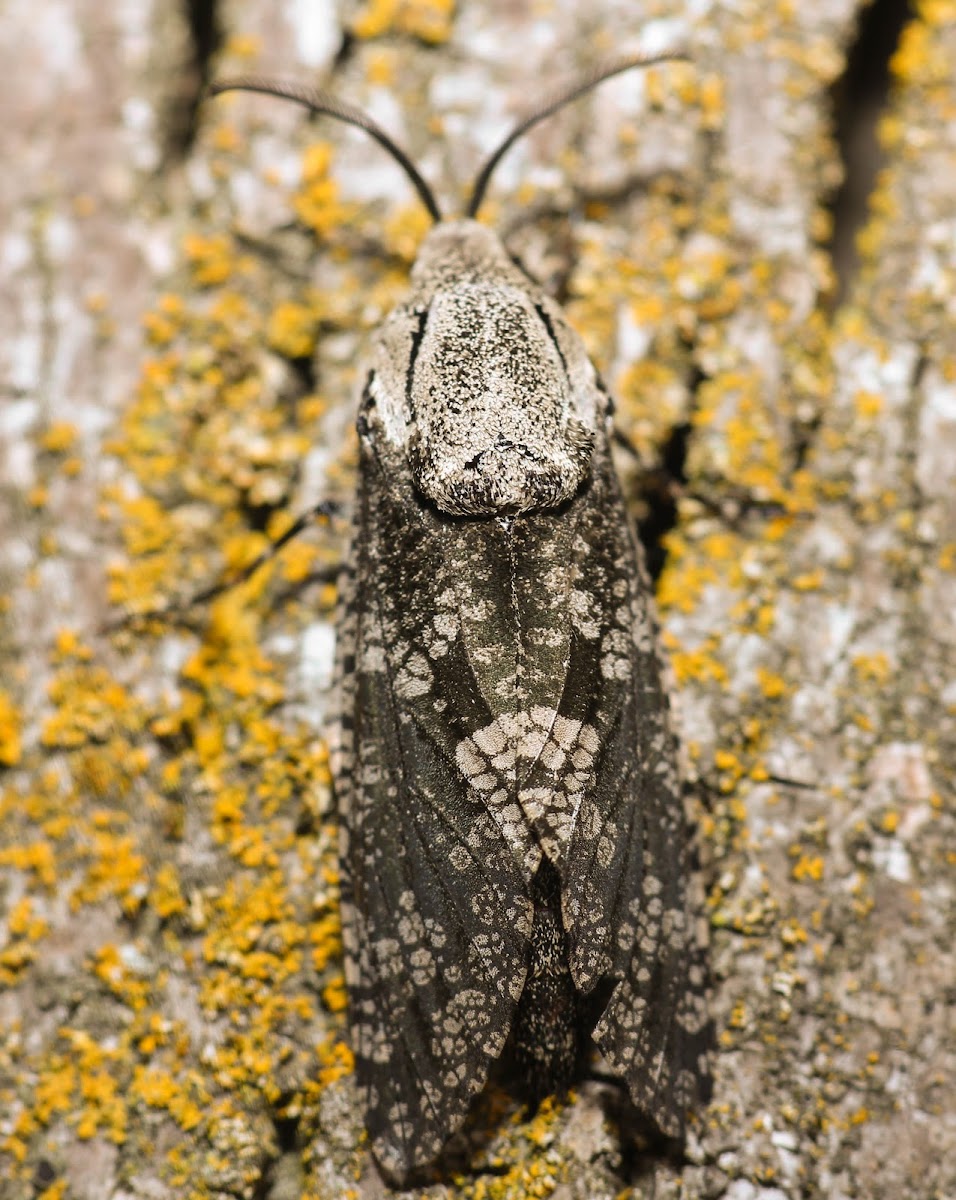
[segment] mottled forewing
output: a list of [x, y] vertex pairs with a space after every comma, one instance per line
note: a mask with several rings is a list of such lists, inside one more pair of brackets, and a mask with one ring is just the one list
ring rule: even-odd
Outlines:
[[466, 732], [489, 723], [488, 681], [474, 672], [455, 609], [461, 540], [453, 527], [425, 517], [398, 464], [383, 463], [370, 442], [363, 448], [363, 471], [349, 572], [344, 582], [338, 673], [340, 696], [333, 764], [342, 829], [342, 905], [352, 1040], [358, 1081], [366, 1102], [366, 1123], [377, 1158], [395, 1176], [434, 1159], [462, 1119], [504, 1046], [524, 976], [532, 912], [522, 875], [520, 832], [508, 840], [486, 792], [466, 781], [455, 757]]
[[579, 763], [588, 769], [573, 827], [560, 844], [564, 914], [571, 941], [571, 966], [576, 985], [585, 994], [600, 986], [610, 989], [610, 998], [594, 1029], [594, 1038], [613, 1070], [627, 1082], [632, 1098], [668, 1135], [680, 1136], [687, 1111], [707, 1093], [707, 1049], [713, 1036], [706, 1009], [706, 960], [698, 925], [687, 894], [692, 871], [692, 852], [660, 670], [651, 595], [606, 446], [603, 442], [595, 448], [591, 484], [578, 517], [579, 548], [575, 588], [581, 615], [575, 618], [562, 712], [580, 722], [587, 744], [578, 748]]

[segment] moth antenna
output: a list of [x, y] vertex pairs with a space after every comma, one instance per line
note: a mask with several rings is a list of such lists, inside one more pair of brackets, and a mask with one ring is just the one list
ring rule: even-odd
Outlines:
[[582, 76], [550, 93], [518, 123], [488, 159], [475, 179], [466, 213], [469, 218], [475, 218], [484, 198], [492, 173], [502, 158], [516, 141], [536, 124], [578, 98], [609, 78], [636, 67], [643, 67], [666, 61], [688, 60], [689, 54], [679, 49], [652, 53], [640, 53], [604, 61]]
[[242, 76], [216, 82], [210, 86], [210, 94], [214, 96], [227, 91], [241, 90], [270, 95], [295, 102], [318, 114], [327, 115], [364, 130], [396, 160], [405, 172], [435, 223], [442, 221], [442, 214], [432, 191], [406, 152], [366, 113], [328, 93], [303, 85], [253, 76]]

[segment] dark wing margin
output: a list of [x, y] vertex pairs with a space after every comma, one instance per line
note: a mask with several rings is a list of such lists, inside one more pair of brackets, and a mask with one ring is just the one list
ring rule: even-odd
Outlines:
[[[434, 589], [442, 584], [440, 564], [428, 563], [433, 550], [428, 529], [395, 529], [395, 520], [415, 520], [398, 495], [383, 496], [381, 480], [377, 489], [360, 488], [351, 575], [344, 580], [339, 666], [340, 707], [334, 766], [342, 833], [342, 914], [352, 1043], [373, 1151], [385, 1171], [397, 1179], [434, 1160], [464, 1117], [504, 1047], [524, 981], [532, 910], [518, 863], [480, 794], [468, 786], [455, 764], [454, 749], [463, 706], [481, 704], [476, 688], [436, 718], [434, 708], [449, 693], [426, 685], [431, 672], [419, 660], [430, 638], [435, 614]], [[414, 574], [419, 588], [410, 590], [401, 572]], [[456, 653], [451, 644], [442, 650], [443, 661]]]
[[[616, 1075], [625, 1080], [633, 1101], [669, 1136], [682, 1137], [688, 1110], [709, 1097], [709, 1052], [714, 1034], [707, 1007], [708, 974], [705, 930], [691, 903], [694, 857], [658, 656], [656, 624], [650, 606], [650, 591], [605, 446], [596, 449], [590, 498], [594, 514], [581, 516], [586, 551], [579, 561], [579, 588], [597, 604], [598, 637], [573, 636], [563, 708], [591, 725], [598, 741], [592, 772], [561, 867], [564, 917], [571, 941], [571, 967], [576, 986], [585, 995], [610, 982], [608, 1001], [592, 1035]], [[601, 536], [587, 537], [588, 521], [600, 522]]]

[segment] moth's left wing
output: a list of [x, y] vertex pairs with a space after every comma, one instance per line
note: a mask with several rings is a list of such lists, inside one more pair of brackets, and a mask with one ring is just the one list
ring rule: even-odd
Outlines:
[[511, 827], [489, 778], [466, 779], [455, 756], [466, 731], [488, 724], [490, 710], [462, 639], [457, 613], [462, 545], [473, 555], [472, 538], [458, 537], [455, 526], [425, 515], [396, 467], [384, 469], [366, 445], [350, 579], [346, 579], [339, 668], [342, 703], [335, 757], [336, 795], [343, 824], [342, 909], [352, 1043], [370, 1138], [379, 1163], [398, 1178], [436, 1158], [449, 1135], [462, 1125], [471, 1101], [503, 1049], [525, 976], [532, 907], [522, 872], [522, 854], [504, 832]]

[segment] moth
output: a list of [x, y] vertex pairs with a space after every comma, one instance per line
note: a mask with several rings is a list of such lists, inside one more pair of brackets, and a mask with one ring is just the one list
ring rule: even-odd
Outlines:
[[682, 1137], [687, 1110], [707, 1095], [711, 1025], [706, 1006], [706, 957], [688, 898], [691, 852], [657, 649], [651, 590], [611, 457], [612, 401], [559, 305], [512, 260], [498, 236], [476, 220], [492, 172], [503, 154], [528, 128], [608, 77], [673, 55], [617, 58], [547, 98], [509, 134], [478, 174], [464, 219], [447, 220], [409, 156], [364, 113], [324, 93], [253, 77], [224, 81], [214, 91], [241, 88], [278, 95], [365, 129], [401, 164], [435, 222], [412, 269], [410, 292], [374, 335], [357, 420], [361, 463], [351, 548], [340, 586], [332, 765], [341, 832], [341, 900], [351, 1039], [373, 1152], [387, 1175], [400, 1180], [437, 1158], [500, 1060], [507, 1059], [533, 1098], [564, 1089], [578, 1074], [593, 1041], [634, 1102], [667, 1136]]

